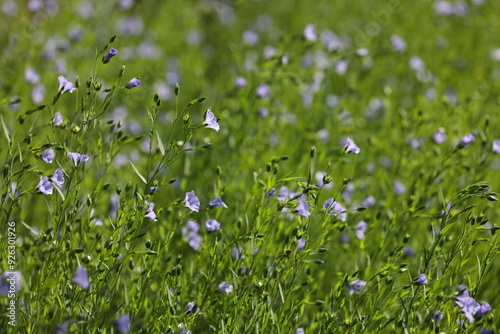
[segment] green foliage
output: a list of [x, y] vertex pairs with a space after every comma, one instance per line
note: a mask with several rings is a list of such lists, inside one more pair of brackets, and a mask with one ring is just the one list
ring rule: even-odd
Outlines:
[[[0, 235], [2, 272], [19, 271], [22, 276], [16, 299], [16, 327], [9, 326], [7, 314], [1, 314], [0, 327], [10, 333], [53, 333], [66, 321], [70, 333], [121, 333], [115, 321], [124, 313], [130, 316], [130, 333], [294, 333], [300, 327], [307, 333], [477, 333], [483, 328], [500, 329], [497, 315], [500, 273], [497, 194], [500, 159], [492, 149], [492, 141], [499, 138], [498, 96], [500, 63], [492, 53], [500, 47], [498, 16], [500, 3], [468, 4], [466, 15], [436, 13], [434, 1], [381, 3], [364, 1], [217, 1], [173, 0], [160, 3], [137, 1], [128, 9], [122, 1], [59, 2], [55, 11], [45, 7], [33, 12], [21, 1], [14, 16], [5, 12], [1, 18], [0, 97], [1, 122]], [[470, 323], [455, 302], [464, 287], [479, 304], [490, 303], [492, 310]], [[15, 226], [15, 262], [12, 270], [8, 250], [11, 227]], [[84, 267], [90, 282], [88, 288], [75, 282], [77, 268]], [[193, 190], [200, 201], [199, 210], [188, 209], [185, 196]], [[393, 34], [405, 39], [408, 49], [398, 51], [390, 44]], [[348, 136], [360, 147], [360, 153], [349, 153], [345, 146]], [[316, 28], [317, 40], [305, 38], [304, 29], [310, 23]], [[221, 228], [211, 232], [204, 226], [209, 218], [219, 221]], [[323, 207], [328, 198], [342, 204], [329, 212]], [[60, 73], [76, 87], [57, 86]], [[30, 67], [40, 75], [38, 81], [23, 75]], [[432, 139], [437, 130], [448, 136], [441, 144]], [[210, 128], [209, 107], [221, 129]], [[112, 46], [119, 53], [108, 61], [103, 58]], [[257, 32], [258, 41], [241, 38], [249, 31]], [[460, 141], [467, 132], [476, 138], [471, 144]], [[54, 150], [54, 161], [46, 163], [46, 150]], [[419, 285], [418, 274], [425, 274], [429, 283]], [[42, 194], [43, 177], [52, 194]], [[5, 310], [11, 299], [1, 296], [0, 303]], [[210, 204], [220, 197], [228, 208]], [[444, 314], [440, 321], [433, 321], [437, 309]], [[142, 81], [139, 87], [129, 86], [132, 78]], [[54, 181], [60, 169], [65, 183]], [[91, 14], [86, 15], [85, 3], [93, 5]], [[69, 153], [80, 153], [81, 160], [72, 159]], [[265, 84], [270, 92], [256, 93]], [[234, 84], [242, 77], [247, 84]]]

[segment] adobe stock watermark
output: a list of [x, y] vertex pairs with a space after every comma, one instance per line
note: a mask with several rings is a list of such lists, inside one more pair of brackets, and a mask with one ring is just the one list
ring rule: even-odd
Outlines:
[[8, 297], [9, 301], [6, 311], [6, 315], [8, 319], [8, 325], [13, 327], [16, 326], [17, 319], [16, 300], [17, 302], [16, 294], [20, 288], [21, 275], [16, 269], [16, 222], [9, 222], [7, 234], [8, 241], [6, 250], [8, 262], [7, 260], [8, 271], [4, 271], [0, 277], [0, 294]]

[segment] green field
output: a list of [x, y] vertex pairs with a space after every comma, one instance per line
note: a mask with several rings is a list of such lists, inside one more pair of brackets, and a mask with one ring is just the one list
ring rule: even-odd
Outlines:
[[114, 1], [6, 0], [0, 1], [0, 170], [0, 306], [0, 333], [310, 333], [496, 333], [500, 328], [496, 313], [500, 305], [499, 210], [496, 197], [500, 187], [500, 6], [499, 0], [421, 1], [306, 1], [222, 0]]

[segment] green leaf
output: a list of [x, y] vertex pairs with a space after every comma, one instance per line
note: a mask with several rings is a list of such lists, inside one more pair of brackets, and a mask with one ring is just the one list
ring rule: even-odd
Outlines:
[[165, 148], [160, 136], [157, 130], [156, 131], [158, 146], [163, 157], [165, 154]]
[[6, 137], [8, 142], [11, 143], [10, 133], [5, 123], [2, 115], [0, 115], [0, 117], [4, 133]]
[[203, 102], [205, 99], [205, 97], [202, 97], [195, 99], [189, 102], [186, 106], [186, 108], [191, 106], [192, 105]]
[[129, 160], [129, 162], [133, 168], [136, 173], [142, 181], [146, 184], [147, 182], [146, 180], [137, 169], [133, 163]]

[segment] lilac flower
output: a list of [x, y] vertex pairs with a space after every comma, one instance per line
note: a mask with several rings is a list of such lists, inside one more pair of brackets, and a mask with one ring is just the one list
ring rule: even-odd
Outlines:
[[205, 127], [213, 129], [217, 132], [220, 130], [220, 127], [218, 123], [218, 119], [215, 116], [209, 107], [205, 113], [205, 120], [203, 124], [205, 125]]
[[69, 321], [65, 321], [64, 323], [60, 324], [57, 328], [55, 333], [58, 334], [66, 334], [68, 331], [71, 325], [71, 322]]
[[31, 84], [36, 84], [40, 81], [40, 77], [39, 75], [33, 68], [29, 67], [25, 70], [24, 76], [25, 80], [25, 81]]
[[460, 144], [459, 142], [459, 147], [462, 148], [469, 146], [475, 139], [474, 135], [467, 133], [461, 139]]
[[12, 285], [14, 288], [14, 293], [20, 292], [19, 291], [21, 287], [21, 273], [17, 271], [4, 271], [0, 277], [0, 295], [3, 296], [7, 296], [12, 292], [11, 289]]
[[74, 161], [75, 165], [77, 165], [81, 164], [81, 163], [89, 160], [89, 158], [88, 156], [84, 154], [82, 155], [78, 153], [74, 152], [68, 152], [68, 157]]
[[127, 314], [121, 314], [119, 318], [115, 320], [115, 324], [116, 328], [119, 333], [129, 333], [130, 329], [130, 316]]
[[436, 310], [433, 314], [432, 319], [433, 322], [437, 322], [441, 320], [442, 320], [444, 314], [440, 310]]
[[348, 294], [351, 295], [355, 293], [357, 294], [363, 291], [367, 283], [366, 282], [362, 280], [357, 279], [352, 281], [351, 281], [348, 286]]
[[403, 248], [403, 252], [404, 256], [408, 257], [411, 256], [415, 256], [416, 253], [415, 252], [410, 246], [407, 246]]
[[428, 283], [428, 281], [426, 275], [423, 273], [421, 273], [413, 280], [414, 284], [419, 285], [427, 285]]
[[231, 293], [233, 290], [233, 285], [228, 284], [228, 283], [224, 281], [220, 283], [218, 287], [219, 291], [221, 291], [227, 293]]
[[335, 70], [337, 73], [337, 74], [341, 75], [341, 76], [345, 74], [348, 68], [349, 62], [348, 60], [342, 59], [343, 60], [339, 60], [335, 65]]
[[227, 208], [227, 205], [222, 201], [220, 197], [219, 197], [210, 202], [209, 206], [212, 207], [220, 207]]
[[243, 247], [241, 246], [237, 246], [239, 247], [233, 247], [231, 254], [231, 258], [236, 261], [236, 260], [241, 259], [245, 259], [247, 255], [243, 254]]
[[247, 80], [245, 78], [241, 77], [237, 77], [235, 81], [235, 86], [238, 88], [242, 88], [247, 85]]
[[250, 45], [254, 45], [258, 43], [259, 39], [259, 38], [258, 34], [253, 31], [248, 30], [243, 32], [243, 40]]
[[362, 206], [367, 207], [365, 208], [373, 207], [375, 205], [376, 201], [375, 197], [372, 195], [368, 195], [362, 202]]
[[406, 192], [406, 188], [403, 183], [397, 180], [394, 183], [394, 190], [396, 194], [401, 195], [405, 194]]
[[194, 191], [193, 191], [186, 193], [185, 200], [184, 198], [185, 207], [189, 208], [190, 210], [198, 212], [199, 211], [200, 203], [200, 202]]
[[300, 238], [298, 241], [297, 245], [297, 249], [299, 250], [303, 250], [305, 247], [306, 243], [306, 239], [304, 238]]
[[49, 178], [46, 176], [41, 176], [38, 184], [36, 187], [42, 194], [49, 195], [53, 193], [53, 186], [51, 182], [49, 182]]
[[443, 130], [439, 130], [435, 132], [433, 136], [433, 140], [436, 144], [440, 144], [446, 141], [447, 137]]
[[295, 209], [297, 213], [298, 214], [306, 218], [308, 218], [310, 215], [309, 208], [308, 204], [305, 199], [305, 196], [301, 196], [303, 197], [300, 197], [297, 203], [297, 205]]
[[303, 328], [298, 328], [295, 332], [295, 334], [305, 334], [305, 332]]
[[455, 304], [461, 308], [464, 315], [468, 320], [471, 323], [475, 321], [474, 316], [481, 308], [481, 306], [474, 298], [470, 297], [469, 293], [467, 289], [466, 289], [462, 291], [462, 292], [459, 296], [455, 297]]
[[103, 56], [102, 61], [105, 64], [109, 63], [110, 59], [116, 55], [117, 53], [118, 55], [118, 50], [114, 48], [110, 48], [108, 52]]
[[185, 227], [182, 228], [182, 233], [183, 237], [187, 239], [188, 241], [189, 246], [193, 248], [194, 250], [198, 250], [201, 246], [203, 241], [202, 237], [196, 232], [199, 230], [199, 224], [193, 221], [188, 221]]
[[354, 143], [352, 139], [348, 137], [346, 143], [344, 150], [344, 152], [351, 153], [356, 153], [356, 154], [360, 152], [360, 150], [358, 146]]
[[487, 314], [492, 308], [489, 303], [485, 302], [486, 303], [481, 304], [481, 306], [477, 312], [475, 314], [476, 317], [480, 318]]
[[132, 78], [130, 81], [125, 84], [125, 88], [130, 89], [141, 86], [142, 82], [137, 78]]
[[54, 115], [52, 119], [54, 126], [61, 126], [61, 125], [64, 120], [64, 119], [60, 112], [58, 110]]
[[277, 200], [282, 202], [287, 200], [290, 196], [290, 192], [287, 186], [282, 186], [279, 191], [277, 196]]
[[208, 232], [212, 232], [216, 231], [220, 229], [220, 224], [217, 220], [213, 219], [208, 219], [205, 225]]
[[62, 93], [69, 92], [71, 93], [75, 91], [76, 89], [76, 88], [73, 83], [72, 83], [69, 81], [63, 76], [59, 76], [58, 78], [59, 86], [58, 90]]
[[346, 211], [347, 209], [337, 202], [332, 198], [328, 198], [323, 205], [323, 208], [326, 213], [331, 216], [338, 216], [341, 221], [345, 222], [347, 218], [347, 213]]
[[64, 173], [62, 169], [56, 169], [52, 175], [50, 176], [50, 180], [52, 183], [53, 184], [61, 188], [64, 183]]
[[313, 25], [309, 24], [304, 29], [303, 33], [304, 39], [311, 42], [315, 42], [317, 40], [317, 36], [316, 31]]
[[195, 302], [188, 302], [187, 304], [188, 308], [187, 311], [187, 315], [191, 315], [198, 312], [199, 310]]
[[55, 157], [55, 154], [53, 150], [51, 149], [47, 149], [43, 151], [41, 155], [42, 160], [47, 163], [52, 163]]
[[480, 334], [494, 334], [493, 330], [486, 328], [482, 328]]
[[37, 104], [42, 102], [44, 98], [45, 94], [45, 89], [43, 85], [38, 85], [33, 88], [31, 96], [33, 101], [33, 103]]
[[73, 282], [79, 286], [84, 289], [88, 289], [90, 285], [88, 277], [87, 271], [84, 266], [79, 266], [72, 280]]
[[259, 98], [265, 98], [270, 92], [270, 86], [266, 85], [267, 84], [263, 84], [259, 86], [256, 91], [256, 96]]
[[492, 143], [492, 149], [493, 153], [498, 154], [500, 154], [500, 140], [496, 139], [494, 139]]
[[415, 72], [423, 72], [425, 69], [425, 64], [421, 58], [417, 56], [412, 56], [409, 63], [411, 69]]
[[154, 211], [153, 212], [155, 204], [151, 202], [148, 207], [146, 211], [146, 213], [145, 217], [146, 217], [153, 221], [157, 221], [156, 217], [157, 217]]
[[403, 52], [406, 51], [407, 47], [406, 43], [404, 40], [404, 39], [397, 35], [392, 35], [390, 41], [391, 39], [391, 43], [394, 49], [399, 52]]
[[360, 221], [356, 226], [355, 234], [358, 239], [360, 240], [364, 239], [366, 230], [367, 230], [367, 223], [363, 221]]

